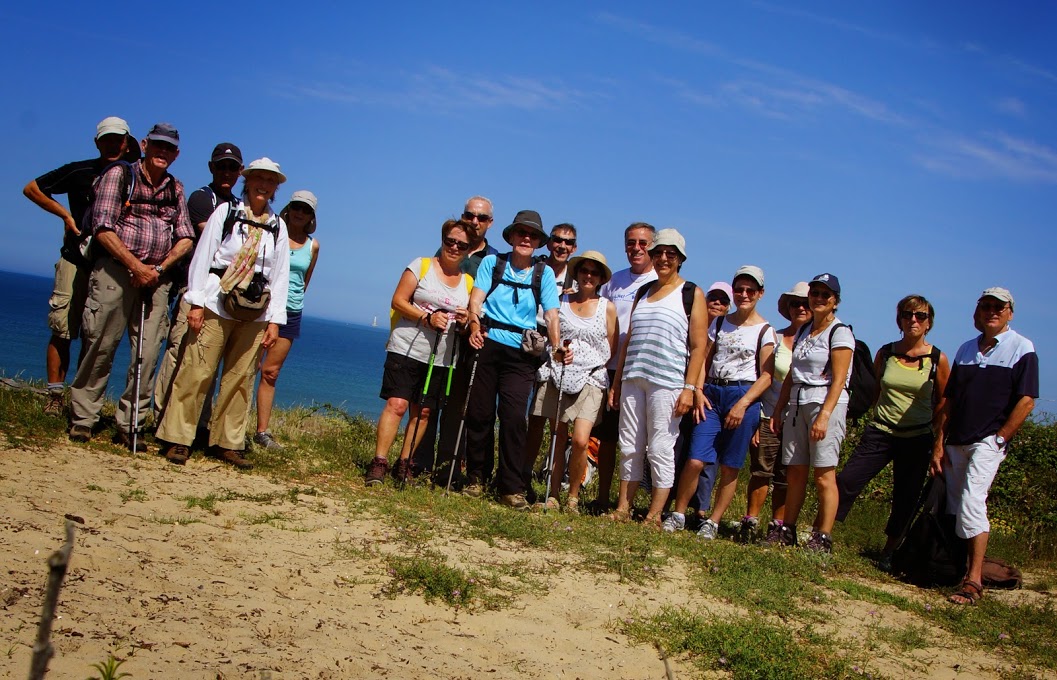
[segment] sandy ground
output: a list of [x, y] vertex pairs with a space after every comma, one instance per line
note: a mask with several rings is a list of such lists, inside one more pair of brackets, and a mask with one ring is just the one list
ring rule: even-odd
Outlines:
[[[46, 451], [0, 450], [0, 610], [0, 678], [26, 677], [46, 580], [48, 555], [62, 544], [65, 515], [82, 518], [52, 635], [56, 651], [48, 677], [82, 679], [94, 673], [90, 665], [115, 654], [133, 678], [666, 678], [665, 662], [655, 649], [635, 644], [614, 631], [613, 621], [671, 604], [719, 613], [725, 607], [717, 601], [693, 601], [679, 585], [679, 574], [648, 588], [618, 582], [615, 576], [561, 568], [548, 571], [548, 592], [520, 597], [514, 606], [500, 611], [457, 612], [441, 602], [427, 604], [421, 596], [403, 594], [391, 599], [380, 592], [389, 579], [383, 561], [361, 550], [352, 556], [336, 547], [348, 542], [384, 551], [389, 525], [324, 494], [277, 500], [230, 500], [217, 503], [213, 511], [187, 507], [183, 498], [233, 490], [243, 495], [285, 495], [290, 488], [201, 459], [179, 469], [156, 457], [131, 457], [66, 444]], [[1010, 665], [986, 653], [938, 645], [897, 658], [881, 653], [876, 669], [892, 677], [947, 678], [993, 678]], [[438, 547], [445, 553], [494, 562], [555, 558], [454, 538]], [[854, 637], [872, 626], [877, 607], [855, 603], [841, 620], [842, 633]], [[693, 677], [692, 669], [684, 659], [668, 661], [674, 677]], [[260, 523], [266, 513], [278, 513], [276, 520]]]

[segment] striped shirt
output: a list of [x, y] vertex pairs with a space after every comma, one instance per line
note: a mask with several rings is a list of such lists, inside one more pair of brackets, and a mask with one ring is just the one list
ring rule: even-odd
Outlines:
[[[113, 231], [133, 256], [149, 266], [162, 263], [174, 244], [182, 238], [194, 239], [195, 233], [188, 216], [182, 184], [167, 172], [157, 187], [151, 184], [139, 161], [131, 166], [136, 177], [131, 206], [125, 207], [123, 188], [126, 171], [124, 166], [116, 165], [99, 177], [96, 189], [96, 198], [91, 207], [91, 225], [96, 234], [103, 230]], [[164, 199], [171, 191], [175, 192], [175, 205], [162, 205], [134, 202]], [[168, 183], [173, 183], [173, 189], [168, 188]]]
[[689, 324], [683, 304], [682, 288], [685, 282], [661, 299], [651, 303], [646, 297], [640, 299], [631, 315], [629, 338], [622, 379], [643, 378], [660, 387], [679, 389], [686, 383], [685, 377], [689, 354], [688, 338]]

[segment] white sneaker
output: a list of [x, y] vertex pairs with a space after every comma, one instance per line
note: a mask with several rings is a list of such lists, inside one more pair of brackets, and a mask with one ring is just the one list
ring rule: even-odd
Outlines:
[[719, 530], [719, 525], [710, 519], [706, 519], [696, 534], [704, 540], [713, 540], [718, 536]]
[[685, 528], [685, 515], [680, 513], [671, 512], [662, 523], [662, 527], [665, 532], [671, 532], [680, 531]]

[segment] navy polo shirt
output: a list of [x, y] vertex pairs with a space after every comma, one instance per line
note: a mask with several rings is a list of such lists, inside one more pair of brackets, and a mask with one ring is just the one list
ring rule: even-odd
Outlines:
[[1025, 395], [1036, 399], [1039, 394], [1039, 376], [1037, 355], [1031, 341], [1012, 330], [997, 335], [997, 345], [984, 354], [979, 349], [979, 336], [963, 344], [958, 350], [945, 391], [945, 397], [951, 401], [951, 407], [947, 443], [955, 445], [963, 445], [975, 443], [995, 434], [1005, 422], [1016, 404]]

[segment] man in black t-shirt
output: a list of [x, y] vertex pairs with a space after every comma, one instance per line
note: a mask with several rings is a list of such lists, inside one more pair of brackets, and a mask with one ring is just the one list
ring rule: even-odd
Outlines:
[[[238, 200], [233, 191], [244, 165], [240, 147], [224, 141], [214, 148], [208, 166], [213, 179], [209, 184], [196, 190], [188, 196], [187, 205], [190, 220], [195, 229], [195, 241], [202, 233], [209, 218], [218, 206], [226, 202], [237, 204]], [[163, 409], [167, 401], [179, 360], [182, 343], [187, 330], [186, 316], [190, 306], [183, 303], [182, 296], [187, 286], [187, 268], [192, 258], [188, 257], [180, 263], [179, 269], [173, 271], [173, 286], [174, 298], [178, 298], [173, 314], [166, 352], [160, 361], [154, 395], [155, 422], [160, 422]], [[206, 401], [199, 419], [199, 427], [204, 429], [207, 425], [211, 414], [211, 398]], [[210, 395], [214, 392], [211, 386]]]
[[[69, 369], [71, 340], [79, 334], [85, 303], [90, 270], [79, 249], [93, 182], [109, 164], [122, 158], [127, 151], [130, 134], [128, 125], [122, 118], [108, 117], [98, 124], [95, 141], [100, 157], [66, 164], [29, 182], [23, 190], [24, 195], [44, 210], [60, 218], [64, 224], [64, 235], [60, 258], [55, 266], [56, 272], [53, 291], [49, 301], [49, 326], [52, 332], [47, 348], [46, 365], [48, 397], [44, 409], [46, 414], [61, 415], [64, 405], [64, 382]], [[69, 210], [52, 197], [60, 194], [67, 194]]]

